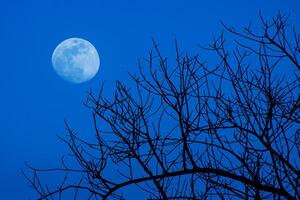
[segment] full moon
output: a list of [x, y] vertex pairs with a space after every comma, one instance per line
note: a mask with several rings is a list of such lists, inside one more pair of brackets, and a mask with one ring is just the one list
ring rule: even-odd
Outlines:
[[96, 49], [89, 41], [79, 38], [69, 38], [60, 43], [55, 49], [52, 55], [52, 64], [55, 71], [61, 78], [70, 82], [75, 83], [82, 83], [87, 81], [93, 78], [97, 73], [99, 68], [100, 62], [99, 56]]

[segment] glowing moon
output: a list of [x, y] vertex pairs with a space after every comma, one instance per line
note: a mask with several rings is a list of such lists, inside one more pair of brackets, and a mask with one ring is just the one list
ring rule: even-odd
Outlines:
[[99, 56], [95, 47], [88, 41], [83, 39], [77, 38], [69, 38], [60, 43], [55, 49], [52, 55], [52, 64], [54, 69], [59, 76], [65, 80], [69, 81], [73, 83], [82, 83], [87, 81], [93, 78], [97, 73], [99, 68], [100, 62]]

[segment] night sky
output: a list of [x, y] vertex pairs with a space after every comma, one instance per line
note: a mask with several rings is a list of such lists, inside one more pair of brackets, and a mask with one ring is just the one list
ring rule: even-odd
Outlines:
[[[276, 14], [278, 10], [291, 14], [290, 22], [300, 29], [300, 0], [250, 0], [244, 1], [238, 0], [216, 1], [184, 0], [161, 1], [163, 0], [137, 1], [67, 0], [0, 0], [0, 6], [0, 59], [1, 76], [0, 83], [0, 136], [0, 199], [35, 199], [34, 192], [21, 174], [21, 169], [26, 169], [24, 161], [38, 167], [53, 167], [57, 165], [61, 156], [67, 152], [66, 148], [56, 135], [65, 135], [64, 119], [68, 121], [75, 130], [82, 135], [88, 134], [93, 128], [89, 110], [85, 108], [82, 102], [86, 97], [90, 87], [97, 92], [101, 82], [105, 82], [107, 90], [113, 90], [115, 80], [129, 82], [127, 71], [135, 73], [138, 59], [146, 56], [152, 46], [152, 38], [159, 42], [162, 50], [166, 55], [174, 53], [174, 39], [176, 38], [182, 50], [194, 53], [198, 51], [198, 44], [208, 44], [214, 33], [218, 35], [222, 31], [221, 21], [232, 26], [241, 27], [248, 24], [250, 20], [257, 20], [259, 9], [265, 17], [271, 17]], [[98, 74], [90, 81], [80, 84], [73, 84], [65, 81], [58, 76], [53, 69], [51, 62], [52, 53], [56, 46], [63, 40], [72, 37], [83, 38], [91, 42], [98, 50], [101, 62]]]

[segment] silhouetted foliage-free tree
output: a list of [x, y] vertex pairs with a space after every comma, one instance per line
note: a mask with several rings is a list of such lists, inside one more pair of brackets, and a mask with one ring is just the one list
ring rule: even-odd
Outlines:
[[[249, 26], [240, 31], [224, 25], [225, 32], [214, 39], [210, 45], [200, 48], [207, 53], [209, 62], [205, 62], [198, 56], [191, 56], [180, 52], [176, 44], [176, 58], [172, 64], [162, 55], [156, 42], [148, 58], [139, 62], [139, 74], [130, 74], [135, 86], [130, 89], [120, 82], [116, 82], [116, 90], [112, 98], [104, 98], [101, 89], [98, 95], [90, 92], [84, 104], [92, 111], [95, 137], [92, 141], [83, 140], [66, 124], [68, 135], [62, 139], [69, 147], [72, 155], [79, 165], [74, 168], [62, 161], [62, 167], [55, 169], [39, 169], [29, 166], [34, 175], [24, 174], [39, 195], [39, 199], [60, 199], [65, 192], [74, 192], [74, 200], [82, 192], [89, 194], [89, 199], [124, 199], [122, 194], [126, 193], [126, 187], [132, 185], [147, 194], [149, 199], [237, 199], [300, 199], [300, 160], [299, 71], [300, 37], [293, 27], [288, 26], [288, 16], [280, 13], [268, 21], [260, 16], [260, 21], [263, 29], [257, 33]], [[43, 183], [41, 173], [65, 174], [63, 182], [56, 187], [50, 187]], [[228, 50], [225, 45], [224, 33], [235, 39], [234, 50]], [[74, 177], [79, 177], [79, 181], [74, 183]]]

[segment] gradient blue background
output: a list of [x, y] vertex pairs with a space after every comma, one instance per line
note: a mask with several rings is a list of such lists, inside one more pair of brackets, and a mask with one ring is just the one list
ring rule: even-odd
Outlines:
[[[83, 135], [91, 131], [91, 117], [89, 111], [83, 106], [82, 101], [91, 87], [97, 91], [100, 81], [106, 81], [106, 88], [112, 88], [116, 79], [127, 81], [127, 71], [135, 72], [137, 59], [146, 56], [149, 49], [152, 45], [151, 38], [157, 39], [166, 53], [174, 52], [174, 39], [176, 38], [184, 51], [197, 52], [198, 44], [208, 43], [213, 33], [221, 32], [220, 20], [232, 25], [240, 27], [257, 18], [260, 9], [265, 17], [270, 17], [280, 10], [291, 13], [291, 20], [298, 28], [300, 21], [300, 0], [294, 0], [218, 0], [203, 1], [197, 0], [173, 0], [168, 1], [158, 0], [144, 1], [138, 0], [134, 1], [72, 0], [40, 0], [36, 1], [28, 0], [0, 0], [0, 91], [0, 200], [21, 199], [34, 199], [33, 192], [21, 174], [20, 170], [25, 168], [24, 160], [38, 167], [46, 167], [56, 166], [60, 158], [66, 151], [65, 147], [58, 139], [55, 134], [65, 134], [64, 123], [65, 119], [69, 121], [72, 127]], [[80, 37], [88, 40], [96, 46], [101, 57], [101, 65], [98, 75], [92, 80], [86, 83], [77, 85], [66, 82], [57, 76], [51, 66], [51, 56], [54, 49], [59, 42], [69, 37]]]

